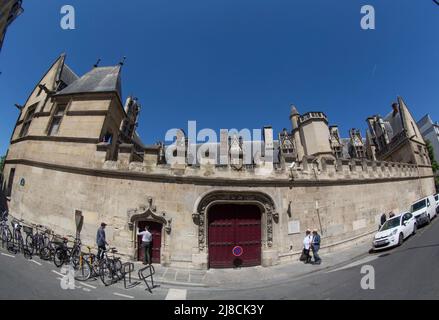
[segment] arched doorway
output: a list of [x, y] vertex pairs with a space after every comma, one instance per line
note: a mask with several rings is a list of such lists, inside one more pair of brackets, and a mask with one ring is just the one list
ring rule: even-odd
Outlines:
[[[208, 209], [208, 238], [209, 268], [249, 267], [256, 266], [261, 264], [261, 250], [262, 240], [261, 211], [257, 205], [241, 204], [217, 204]], [[242, 254], [238, 256], [233, 255], [233, 250], [236, 246], [242, 248]]]
[[[144, 220], [146, 221], [138, 221], [137, 226], [139, 230], [143, 231], [146, 226], [149, 226], [149, 230], [152, 235], [151, 257], [151, 262], [160, 264], [161, 260], [161, 253], [162, 237], [162, 233], [163, 225], [157, 222]], [[144, 249], [141, 244], [142, 244], [142, 236], [137, 235], [137, 261], [144, 261]]]
[[[263, 192], [242, 190], [243, 191], [216, 190], [204, 194], [199, 197], [195, 204], [192, 216], [194, 222], [198, 227], [198, 252], [192, 256], [197, 259], [195, 263], [201, 268], [218, 267], [234, 267], [235, 265], [230, 262], [230, 254], [228, 262], [219, 260], [212, 261], [212, 257], [209, 251], [216, 249], [209, 245], [209, 241], [217, 241], [210, 234], [212, 227], [216, 228], [216, 224], [209, 226], [210, 221], [217, 221], [213, 223], [222, 224], [221, 219], [227, 218], [236, 215], [240, 218], [234, 223], [234, 227], [228, 225], [228, 230], [238, 230], [248, 228], [254, 236], [247, 239], [241, 239], [230, 241], [222, 241], [232, 243], [239, 242], [252, 244], [248, 250], [251, 250], [257, 247], [252, 245], [255, 240], [260, 242], [259, 249], [253, 253], [254, 259], [248, 259], [248, 266], [260, 264], [264, 266], [276, 264], [278, 260], [277, 248], [273, 248], [274, 234], [274, 223], [278, 224], [279, 218], [279, 214], [276, 210], [275, 204], [271, 196]], [[231, 213], [215, 213], [216, 209], [223, 212], [229, 208]], [[229, 231], [223, 232], [212, 230], [220, 235], [227, 235]], [[245, 216], [244, 211], [247, 214], [251, 223], [245, 223]], [[212, 211], [210, 209], [218, 205], [222, 205]], [[260, 236], [257, 233], [257, 229], [261, 231]], [[226, 250], [232, 254], [230, 248]], [[223, 205], [232, 205], [230, 208]], [[211, 213], [213, 218], [209, 220]], [[241, 265], [245, 265], [243, 260]], [[237, 235], [241, 235], [240, 231]]]
[[166, 212], [162, 211], [161, 213], [157, 212], [157, 208], [153, 203], [153, 197], [147, 197], [147, 205], [134, 209], [128, 210], [128, 225], [129, 229], [132, 233], [133, 247], [133, 258], [139, 261], [143, 261], [144, 255], [144, 249], [141, 245], [141, 237], [137, 233], [144, 230], [145, 226], [149, 226], [153, 237], [152, 242], [152, 248], [151, 252], [152, 263], [156, 263], [165, 264], [169, 263], [168, 238], [171, 232], [171, 226], [172, 218], [167, 218]]

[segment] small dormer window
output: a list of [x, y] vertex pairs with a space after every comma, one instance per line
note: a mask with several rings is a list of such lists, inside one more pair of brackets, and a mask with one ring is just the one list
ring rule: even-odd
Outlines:
[[52, 118], [48, 132], [48, 135], [51, 136], [55, 135], [58, 133], [59, 129], [63, 116], [64, 116], [67, 105], [65, 104], [59, 104], [61, 105], [57, 105], [56, 110]]
[[20, 137], [23, 137], [27, 135], [32, 121], [35, 113], [36, 107], [37, 104], [33, 104], [35, 105], [30, 106], [26, 114], [25, 118], [23, 122], [22, 128], [20, 133]]

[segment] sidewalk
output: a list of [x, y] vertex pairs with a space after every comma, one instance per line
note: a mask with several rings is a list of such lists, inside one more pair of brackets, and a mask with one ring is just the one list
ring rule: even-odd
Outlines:
[[[280, 283], [284, 281], [302, 277], [315, 272], [338, 267], [368, 254], [370, 247], [371, 249], [370, 241], [365, 241], [351, 248], [342, 250], [324, 255], [321, 255], [323, 264], [319, 265], [304, 264], [303, 262], [297, 261], [270, 267], [256, 267], [236, 269], [223, 269], [195, 270], [165, 267], [154, 264], [155, 271], [154, 282], [158, 284], [179, 286], [186, 287], [205, 287], [223, 289], [239, 288], [242, 289], [256, 288], [261, 286], [272, 285], [276, 283]], [[133, 275], [136, 279], [138, 270], [144, 267], [143, 263], [136, 262]]]

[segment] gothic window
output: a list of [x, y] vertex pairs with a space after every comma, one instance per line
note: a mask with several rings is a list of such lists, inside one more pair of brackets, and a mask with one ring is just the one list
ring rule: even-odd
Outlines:
[[49, 127], [48, 134], [50, 136], [56, 135], [58, 133], [59, 129], [63, 116], [64, 116], [67, 105], [65, 104], [59, 104], [61, 105], [57, 105], [56, 110], [53, 116]]
[[22, 127], [20, 134], [20, 137], [23, 137], [27, 135], [34, 115], [35, 114], [36, 106], [38, 104], [35, 104], [30, 107], [29, 108], [26, 114]]
[[11, 196], [12, 192], [13, 183], [15, 174], [15, 168], [12, 168], [10, 171], [9, 177], [8, 180], [8, 184], [6, 192], [6, 196], [9, 197]]

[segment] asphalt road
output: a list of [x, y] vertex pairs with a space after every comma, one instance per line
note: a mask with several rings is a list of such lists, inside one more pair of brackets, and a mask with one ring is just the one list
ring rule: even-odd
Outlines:
[[[316, 273], [297, 279], [259, 289], [246, 290], [210, 291], [205, 290], [191, 291], [187, 299], [217, 299], [232, 300], [236, 299], [253, 300], [293, 300], [312, 299], [325, 300], [354, 299], [358, 300], [367, 299], [439, 299], [439, 218], [435, 218], [430, 225], [418, 230], [417, 234], [407, 239], [401, 247], [367, 255], [359, 260], [333, 270], [329, 270]], [[362, 279], [366, 274], [361, 274], [361, 268], [366, 265], [373, 267], [375, 278], [374, 289], [363, 290], [361, 286]]]
[[62, 289], [68, 287], [60, 284], [65, 276], [62, 270], [58, 268], [51, 262], [43, 261], [37, 258], [34, 260], [27, 260], [21, 254], [12, 255], [4, 249], [0, 249], [0, 299], [33, 300], [129, 300], [133, 299], [140, 300], [161, 300], [165, 299], [168, 293], [169, 289], [165, 288], [155, 288], [152, 294], [145, 290], [146, 286], [142, 283], [131, 289], [124, 289], [123, 283], [118, 283], [106, 288], [99, 279], [88, 281], [84, 283], [75, 280], [75, 289]]
[[[0, 299], [46, 299], [55, 300], [59, 299], [78, 300], [132, 300], [136, 299], [149, 300], [203, 300], [207, 299], [218, 300], [283, 300], [306, 299], [439, 299], [439, 236], [439, 219], [434, 219], [432, 224], [419, 230], [417, 234], [409, 238], [401, 247], [374, 254], [367, 254], [359, 260], [331, 269], [307, 275], [297, 279], [269, 285], [262, 288], [242, 290], [238, 288], [228, 289], [202, 288], [174, 288], [163, 286], [154, 289], [152, 294], [146, 291], [144, 285], [140, 284], [133, 288], [126, 290], [121, 282], [106, 288], [99, 280], [83, 283], [75, 281], [75, 289], [63, 289], [61, 285], [62, 273], [52, 263], [39, 260], [27, 260], [21, 255], [10, 255], [5, 249], [0, 249]], [[375, 274], [374, 289], [364, 290], [361, 286], [362, 278], [366, 275], [361, 273], [361, 268], [365, 265], [372, 266]]]

